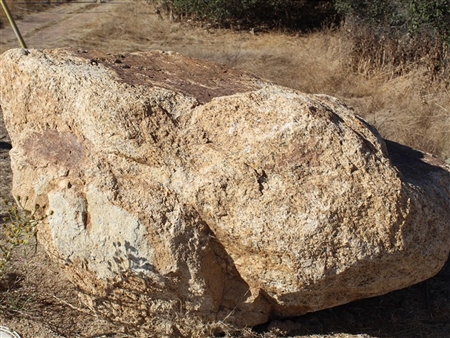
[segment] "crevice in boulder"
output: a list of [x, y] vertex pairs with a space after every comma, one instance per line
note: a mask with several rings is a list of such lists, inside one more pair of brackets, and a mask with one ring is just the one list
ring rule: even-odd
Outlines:
[[259, 186], [259, 190], [262, 194], [264, 190], [264, 182], [265, 184], [268, 180], [267, 174], [266, 174], [264, 170], [261, 170], [261, 173], [258, 173], [258, 172], [256, 169], [255, 172], [257, 176], [257, 181]]

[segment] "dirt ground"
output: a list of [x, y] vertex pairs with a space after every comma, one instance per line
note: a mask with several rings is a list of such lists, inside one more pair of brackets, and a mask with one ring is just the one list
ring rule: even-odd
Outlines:
[[[412, 338], [418, 337], [441, 338], [450, 337], [450, 263], [435, 277], [419, 284], [379, 297], [359, 301], [331, 309], [299, 317], [273, 321], [254, 329], [255, 336], [266, 337], [288, 336], [317, 338], [322, 337], [345, 338], [353, 337], [364, 338], [373, 337]], [[0, 325], [9, 327], [20, 333], [23, 338], [90, 337], [134, 337], [125, 332], [125, 328], [107, 322], [97, 317], [78, 300], [76, 287], [69, 282], [60, 268], [49, 259], [41, 246], [37, 245], [36, 253], [33, 249], [26, 253], [18, 252], [5, 274], [0, 277]], [[92, 33], [97, 27], [110, 25], [112, 20], [116, 20], [119, 2], [112, 1], [98, 5], [91, 3], [75, 3], [52, 7], [45, 12], [26, 15], [18, 23], [27, 44], [32, 48], [74, 47], [79, 48], [108, 48], [115, 51], [141, 50], [168, 47], [169, 39], [158, 41], [130, 39], [130, 34], [119, 21], [114, 23], [115, 33], [121, 36], [122, 42], [108, 42], [108, 37]], [[8, 154], [11, 145], [0, 110], [0, 199], [10, 199], [11, 177], [10, 162]], [[222, 53], [218, 42], [214, 45], [214, 39], [210, 37], [203, 51], [205, 58], [216, 59], [232, 64], [243, 55]], [[0, 30], [0, 52], [17, 47], [17, 42], [11, 30], [6, 27]], [[154, 22], [156, 31], [161, 18], [155, 14], [147, 18]], [[189, 41], [194, 45], [198, 42], [191, 37], [184, 47], [188, 55], [190, 50]], [[169, 30], [180, 29], [175, 25], [163, 33], [173, 38]], [[2, 204], [0, 214], [5, 216], [5, 208]], [[213, 55], [215, 47], [218, 53]]]

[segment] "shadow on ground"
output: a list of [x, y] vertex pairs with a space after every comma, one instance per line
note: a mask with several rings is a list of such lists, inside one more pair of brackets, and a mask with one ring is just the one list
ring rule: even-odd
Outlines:
[[258, 332], [263, 332], [272, 329], [290, 336], [321, 335], [330, 335], [334, 333], [361, 334], [382, 338], [441, 338], [450, 337], [450, 260], [445, 265], [438, 275], [428, 280], [405, 289], [392, 292], [386, 295], [357, 301], [331, 309], [309, 314], [299, 317], [282, 320], [275, 320], [271, 323], [254, 328]]

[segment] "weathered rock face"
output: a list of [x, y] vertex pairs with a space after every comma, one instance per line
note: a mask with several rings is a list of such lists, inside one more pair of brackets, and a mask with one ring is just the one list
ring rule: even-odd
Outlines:
[[66, 50], [29, 51], [11, 50], [0, 57], [0, 102], [13, 145], [11, 152], [15, 195], [27, 196], [55, 212], [40, 229], [39, 238], [53, 256], [63, 262], [69, 275], [84, 291], [84, 297], [96, 310], [113, 319], [141, 329], [184, 335], [223, 322], [239, 327], [263, 323], [271, 316], [299, 315], [399, 289], [433, 276], [445, 264], [450, 246], [450, 166], [427, 155], [392, 142], [384, 142], [374, 129], [333, 97], [299, 93], [212, 63], [165, 53], [137, 53], [117, 56]]

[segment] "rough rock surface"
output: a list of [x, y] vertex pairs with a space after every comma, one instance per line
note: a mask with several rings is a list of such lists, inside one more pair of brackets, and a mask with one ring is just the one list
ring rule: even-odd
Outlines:
[[109, 55], [98, 52], [67, 50], [11, 50], [0, 56], [0, 103], [13, 146], [11, 151], [14, 195], [26, 196], [54, 211], [38, 234], [50, 254], [62, 263], [70, 277], [83, 291], [82, 296], [95, 310], [129, 327], [149, 332], [184, 335], [225, 326], [244, 327], [265, 322], [271, 316], [294, 316], [385, 293], [416, 283], [436, 274], [447, 260], [450, 244], [450, 167], [431, 156], [381, 138], [377, 131], [336, 99], [321, 95], [309, 95], [279, 86], [220, 65], [163, 52]]

